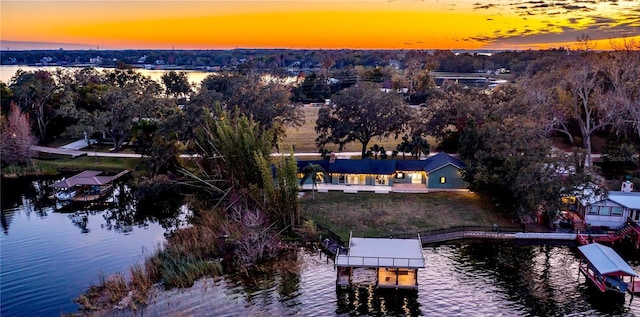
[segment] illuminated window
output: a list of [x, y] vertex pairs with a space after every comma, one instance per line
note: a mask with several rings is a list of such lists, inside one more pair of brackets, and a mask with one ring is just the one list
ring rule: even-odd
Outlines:
[[404, 179], [405, 176], [403, 172], [399, 172], [397, 173], [395, 178], [398, 179]]
[[443, 176], [442, 178], [441, 176], [439, 180], [440, 184], [445, 184], [446, 182], [446, 177]]

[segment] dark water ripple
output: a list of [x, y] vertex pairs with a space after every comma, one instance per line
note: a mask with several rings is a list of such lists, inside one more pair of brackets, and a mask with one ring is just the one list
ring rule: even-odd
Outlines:
[[135, 227], [131, 235], [124, 235], [102, 226], [104, 220], [100, 211], [92, 211], [87, 214], [87, 223], [88, 233], [82, 233], [80, 229], [73, 225], [69, 214], [55, 213], [50, 207], [38, 212], [21, 206], [21, 208], [2, 210], [3, 217], [10, 219], [8, 229], [0, 235], [0, 282], [1, 316], [55, 316], [77, 311], [77, 305], [71, 301], [91, 285], [98, 283], [100, 274], [105, 276], [118, 272], [127, 273], [130, 265], [141, 261], [160, 243], [164, 241], [164, 229], [155, 223], [143, 228]]
[[332, 262], [320, 253], [303, 250], [298, 251], [299, 273], [293, 275], [278, 273], [244, 280], [238, 277], [201, 280], [191, 289], [160, 292], [155, 295], [153, 304], [143, 310], [139, 315], [152, 316], [185, 315], [190, 316], [633, 316], [640, 315], [640, 304], [627, 295], [619, 306], [591, 289], [582, 276], [578, 277], [578, 263], [574, 246], [558, 246], [512, 245], [500, 243], [490, 243], [486, 245], [470, 244], [448, 245], [427, 248], [423, 251], [427, 267], [419, 273], [419, 290], [415, 295], [375, 292], [372, 284], [373, 272], [359, 269], [354, 274], [355, 288], [350, 292], [335, 291], [335, 273]]
[[[464, 241], [455, 244], [424, 247], [423, 252], [427, 266], [418, 273], [419, 291], [411, 293], [375, 292], [372, 283], [375, 279], [374, 271], [360, 269], [354, 272], [354, 290], [336, 292], [334, 263], [320, 252], [301, 249], [279, 260], [274, 270], [250, 276], [239, 274], [200, 280], [190, 289], [156, 290], [149, 306], [135, 312], [116, 311], [103, 315], [127, 316], [437, 316], [640, 316], [640, 300], [627, 295], [623, 298], [607, 298], [593, 289], [578, 271], [577, 249], [573, 244], [477, 242]], [[131, 264], [140, 262], [164, 240], [164, 228], [154, 223], [138, 226], [106, 223], [106, 215], [116, 215], [110, 211], [95, 210], [76, 215], [58, 213], [49, 208], [36, 207], [25, 198], [10, 200], [24, 205], [2, 209], [3, 232], [0, 236], [0, 316], [55, 316], [76, 311], [77, 306], [70, 301], [99, 280], [99, 274], [106, 276], [115, 272], [126, 272]], [[622, 248], [618, 252], [640, 273], [640, 253], [632, 248]]]

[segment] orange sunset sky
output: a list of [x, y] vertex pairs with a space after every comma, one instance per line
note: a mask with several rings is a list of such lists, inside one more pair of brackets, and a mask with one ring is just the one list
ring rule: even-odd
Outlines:
[[520, 49], [558, 47], [573, 47], [579, 35], [588, 35], [598, 43], [598, 49], [610, 49], [611, 39], [626, 37], [640, 38], [640, 0], [422, 0], [299, 0], [277, 1], [273, 0], [239, 1], [198, 0], [194, 1], [141, 1], [107, 0], [59, 1], [1, 0], [0, 5], [0, 46], [1, 50], [36, 49], [227, 49], [233, 48], [338, 49], [343, 48], [366, 49]]

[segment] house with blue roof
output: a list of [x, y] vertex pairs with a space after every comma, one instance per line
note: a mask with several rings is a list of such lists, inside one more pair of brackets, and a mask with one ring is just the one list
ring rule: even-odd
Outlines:
[[425, 160], [424, 170], [427, 178], [426, 183], [427, 188], [432, 189], [461, 189], [466, 188], [469, 186], [464, 182], [462, 172], [466, 166], [462, 161], [444, 152], [441, 152]]
[[357, 160], [345, 159], [309, 161], [297, 161], [298, 167], [298, 179], [306, 178], [304, 184], [312, 184], [312, 178], [304, 175], [303, 168], [309, 164], [318, 164], [325, 170], [316, 175], [317, 179], [321, 179], [322, 183], [340, 185], [392, 186], [396, 184], [423, 184], [426, 189], [443, 190], [459, 190], [468, 188], [462, 177], [462, 170], [467, 166], [461, 161], [443, 151], [425, 160], [381, 160], [367, 159]]

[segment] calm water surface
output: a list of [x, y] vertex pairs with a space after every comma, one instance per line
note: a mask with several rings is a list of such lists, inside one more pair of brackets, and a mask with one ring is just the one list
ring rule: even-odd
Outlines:
[[[543, 244], [466, 241], [454, 244], [426, 247], [422, 250], [428, 267], [419, 271], [419, 289], [417, 293], [376, 293], [371, 284], [375, 277], [372, 270], [355, 270], [353, 291], [336, 292], [334, 267], [330, 259], [317, 250], [297, 249], [278, 260], [270, 270], [248, 276], [241, 274], [199, 280], [192, 289], [155, 290], [148, 306], [136, 312], [115, 311], [105, 315], [124, 316], [367, 316], [394, 315], [433, 316], [640, 316], [640, 299], [628, 296], [614, 298], [606, 297], [593, 289], [583, 276], [579, 276], [577, 248], [572, 244]], [[76, 312], [77, 306], [70, 301], [99, 279], [99, 274], [107, 275], [114, 272], [126, 272], [131, 264], [141, 262], [164, 238], [163, 234], [181, 221], [135, 221], [135, 214], [112, 209], [91, 211], [86, 213], [58, 213], [45, 204], [38, 203], [38, 191], [26, 184], [8, 184], [3, 179], [2, 212], [0, 297], [3, 316], [52, 316]], [[618, 252], [640, 273], [640, 257], [636, 250], [621, 247]]]
[[[577, 249], [571, 245], [539, 245], [504, 243], [485, 243], [469, 242], [423, 248], [427, 267], [419, 272], [419, 290], [416, 294], [375, 292], [370, 284], [375, 278], [372, 270], [355, 270], [354, 282], [357, 286], [351, 291], [335, 291], [335, 272], [331, 262], [323, 253], [300, 249], [286, 266], [289, 270], [281, 269], [271, 273], [253, 277], [234, 276], [200, 281], [191, 289], [162, 291], [153, 296], [150, 305], [137, 314], [144, 316], [349, 316], [378, 316], [382, 315], [405, 316], [640, 316], [640, 299], [629, 296], [609, 298], [594, 290], [578, 272]], [[640, 272], [640, 263], [636, 254], [632, 266]], [[121, 312], [113, 315], [127, 315]]]
[[[58, 68], [63, 68], [65, 67], [53, 66], [38, 66], [16, 65], [0, 65], [0, 81], [1, 81], [7, 84], [20, 68], [24, 71], [31, 72], [38, 70], [54, 71]], [[212, 74], [215, 74], [212, 72], [186, 70], [178, 70], [175, 72], [185, 72], [190, 83], [200, 83], [203, 79]], [[156, 70], [138, 69], [135, 70], [145, 76], [148, 76], [155, 81], [160, 82], [162, 75], [169, 71], [163, 70]], [[100, 71], [104, 70], [107, 68], [97, 67], [93, 67]]]
[[[91, 285], [98, 283], [100, 275], [107, 276], [116, 272], [127, 273], [130, 266], [141, 262], [165, 240], [164, 234], [167, 230], [158, 222], [137, 220], [131, 206], [102, 209], [90, 209], [79, 212], [62, 213], [54, 211], [53, 204], [40, 197], [32, 182], [24, 180], [8, 180], [2, 179], [2, 209], [1, 213], [2, 231], [0, 235], [0, 284], [1, 316], [57, 316], [64, 313], [76, 313], [78, 306], [70, 300], [77, 297]], [[35, 186], [41, 188], [44, 183]]]

